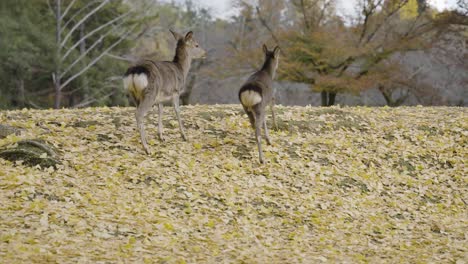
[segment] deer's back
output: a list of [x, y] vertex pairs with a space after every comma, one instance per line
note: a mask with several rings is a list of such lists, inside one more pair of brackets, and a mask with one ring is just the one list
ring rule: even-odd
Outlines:
[[249, 87], [255, 86], [262, 91], [260, 93], [262, 97], [262, 103], [267, 104], [272, 100], [273, 96], [272, 81], [271, 77], [267, 72], [263, 71], [258, 71], [249, 77], [246, 82], [242, 87]]
[[180, 94], [182, 90], [184, 82], [183, 72], [175, 63], [166, 61], [159, 61], [145, 60], [141, 66], [145, 67], [148, 71], [148, 89], [146, 93], [153, 98], [158, 101], [165, 101], [170, 99], [175, 94]]

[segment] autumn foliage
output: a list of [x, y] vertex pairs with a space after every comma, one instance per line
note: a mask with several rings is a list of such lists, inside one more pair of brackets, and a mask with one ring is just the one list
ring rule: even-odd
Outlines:
[[358, 108], [277, 107], [278, 131], [270, 131], [273, 145], [264, 147], [266, 165], [259, 165], [248, 119], [239, 105], [220, 106], [187, 106], [182, 112], [190, 142], [182, 142], [174, 115], [164, 115], [166, 142], [157, 141], [157, 116], [151, 115], [147, 133], [154, 152], [150, 157], [144, 153], [135, 130], [134, 108], [89, 108], [80, 110], [16, 111], [0, 111], [0, 122], [23, 131], [0, 140], [0, 149], [13, 147], [23, 140], [38, 138], [56, 148], [60, 164], [55, 167], [31, 167], [23, 162], [0, 159], [0, 260], [5, 263], [53, 262], [210, 263], [310, 263], [323, 262], [382, 263], [439, 263], [462, 262], [466, 257], [466, 149], [467, 109], [439, 107]]
[[[252, 55], [252, 50], [257, 51], [260, 42], [258, 36], [269, 35], [262, 40], [266, 42], [275, 42], [283, 48], [279, 79], [309, 84], [312, 90], [322, 93], [322, 105], [333, 105], [336, 94], [345, 92], [356, 93], [372, 88], [385, 87], [386, 91], [394, 87], [402, 87], [401, 83], [410, 83], [412, 73], [402, 71], [402, 65], [396, 66], [398, 62], [394, 57], [410, 51], [429, 49], [441, 32], [452, 23], [457, 23], [455, 12], [447, 14], [437, 14], [421, 1], [396, 0], [390, 1], [361, 0], [356, 2], [356, 13], [348, 17], [339, 14], [336, 9], [336, 2], [323, 0], [279, 1], [262, 0], [256, 5], [246, 1], [240, 1], [242, 9], [249, 19], [242, 26], [251, 30], [239, 32], [239, 35], [251, 39], [232, 51], [238, 55], [234, 60], [249, 65], [253, 65], [252, 60], [257, 57]], [[400, 68], [400, 73], [392, 75], [395, 67]], [[281, 12], [271, 8], [283, 8]], [[255, 30], [256, 26], [265, 30]], [[415, 87], [410, 90], [416, 94]], [[277, 15], [283, 19], [278, 21]], [[253, 36], [257, 36], [256, 41]]]

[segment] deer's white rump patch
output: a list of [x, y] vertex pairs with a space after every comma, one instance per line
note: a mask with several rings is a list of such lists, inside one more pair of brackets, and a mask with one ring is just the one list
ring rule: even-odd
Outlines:
[[247, 107], [251, 107], [261, 102], [262, 101], [262, 97], [261, 96], [258, 92], [251, 90], [246, 90], [241, 93], [240, 98], [243, 105]]
[[131, 74], [125, 77], [123, 81], [124, 81], [124, 88], [134, 95], [133, 96], [137, 99], [140, 100], [142, 99], [143, 91], [148, 85], [148, 79], [145, 73], [140, 73], [142, 74]]

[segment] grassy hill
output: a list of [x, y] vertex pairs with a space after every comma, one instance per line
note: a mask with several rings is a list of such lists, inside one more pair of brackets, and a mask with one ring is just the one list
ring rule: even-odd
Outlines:
[[30, 110], [0, 112], [0, 123], [21, 128], [24, 133], [0, 139], [0, 147], [13, 147], [18, 140], [38, 138], [53, 145], [59, 152], [60, 166], [42, 169], [0, 159], [0, 263], [49, 262], [208, 263], [281, 263], [360, 262], [463, 263], [467, 258], [467, 204], [468, 110], [464, 108], [346, 108], [278, 107], [279, 131], [271, 131], [273, 145], [264, 147], [267, 164], [260, 166], [252, 132], [239, 106], [190, 106], [182, 108], [182, 115], [189, 137], [189, 142], [182, 142], [172, 108], [166, 108], [164, 119], [166, 142], [158, 142], [156, 113], [149, 114], [147, 132], [153, 155], [144, 155], [136, 130], [133, 108], [94, 108], [79, 110], [42, 111]]

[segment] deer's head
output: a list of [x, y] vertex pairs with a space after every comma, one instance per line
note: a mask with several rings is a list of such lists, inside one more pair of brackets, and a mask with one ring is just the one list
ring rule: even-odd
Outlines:
[[273, 75], [274, 75], [278, 67], [279, 61], [280, 50], [279, 46], [276, 46], [271, 52], [265, 44], [263, 44], [263, 51], [265, 55], [265, 62], [273, 66], [271, 67]]
[[177, 41], [177, 47], [180, 48], [178, 47], [184, 48], [187, 53], [187, 55], [191, 57], [192, 59], [205, 58], [206, 56], [206, 51], [202, 48], [200, 47], [198, 43], [193, 37], [193, 33], [194, 32], [190, 31], [185, 35], [185, 37], [171, 30], [170, 31], [174, 37]]

